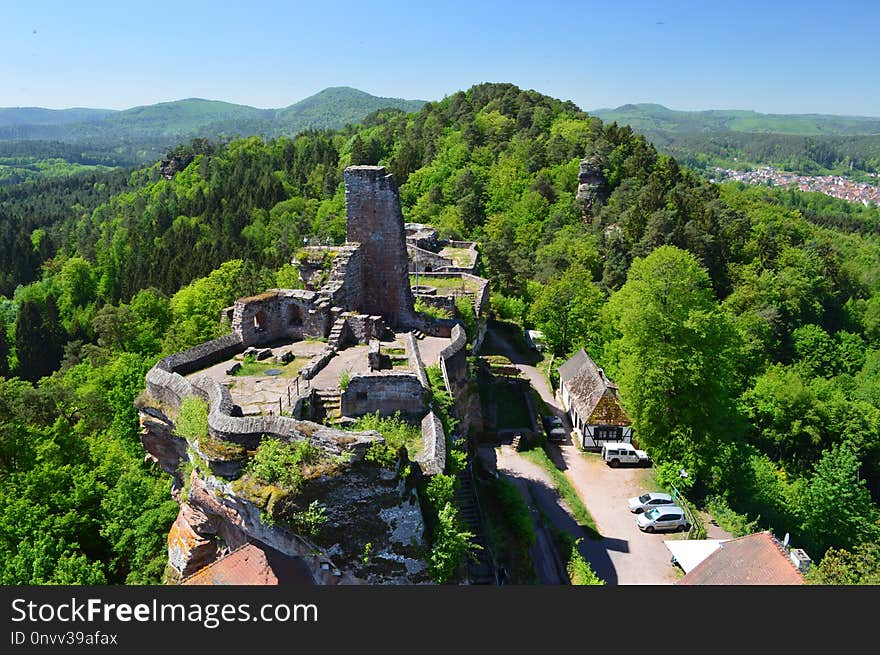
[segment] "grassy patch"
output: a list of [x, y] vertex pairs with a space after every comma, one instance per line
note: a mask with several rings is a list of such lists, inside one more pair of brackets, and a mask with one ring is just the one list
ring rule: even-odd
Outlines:
[[576, 520], [592, 539], [601, 539], [594, 520], [572, 484], [563, 472], [558, 469], [548, 456], [543, 448], [535, 448], [520, 453], [525, 458], [541, 467], [550, 475], [559, 494], [571, 510]]
[[414, 305], [414, 310], [419, 313], [423, 314], [433, 319], [448, 319], [452, 317], [449, 312], [439, 307], [427, 303], [420, 298], [416, 298]]
[[377, 450], [373, 454], [373, 460], [392, 465], [397, 461], [397, 451], [402, 447], [406, 448], [409, 457], [412, 461], [421, 453], [423, 446], [423, 439], [420, 426], [413, 425], [402, 419], [399, 413], [391, 417], [382, 417], [377, 413], [363, 416], [350, 428], [356, 431], [374, 430], [383, 436], [386, 444], [378, 446], [375, 444], [369, 448]]
[[474, 256], [472, 250], [466, 248], [446, 247], [441, 250], [439, 254], [444, 257], [451, 259], [454, 265], [461, 268], [470, 267], [473, 265]]
[[208, 405], [206, 401], [194, 396], [183, 399], [176, 423], [176, 430], [177, 434], [190, 442], [195, 440], [205, 438], [208, 434]]
[[212, 461], [238, 461], [246, 459], [247, 452], [244, 446], [207, 435], [199, 438], [198, 443], [199, 450]]
[[[480, 284], [467, 278], [459, 277], [454, 277], [448, 278], [423, 275], [418, 275], [418, 285], [434, 287], [439, 291], [446, 291], [459, 290], [472, 293], [479, 292]], [[410, 281], [411, 287], [417, 284], [415, 275], [410, 275]]]
[[491, 383], [483, 382], [481, 385], [480, 394], [485, 409], [491, 415], [494, 408], [496, 419], [496, 429], [500, 430], [521, 428], [530, 429], [530, 420], [522, 391], [503, 383]]
[[242, 366], [234, 375], [238, 377], [264, 377], [267, 370], [276, 369], [281, 370], [281, 373], [274, 377], [291, 378], [295, 378], [303, 367], [307, 364], [310, 358], [302, 357], [298, 357], [288, 363], [275, 363], [269, 360], [259, 361], [245, 361], [241, 362]]

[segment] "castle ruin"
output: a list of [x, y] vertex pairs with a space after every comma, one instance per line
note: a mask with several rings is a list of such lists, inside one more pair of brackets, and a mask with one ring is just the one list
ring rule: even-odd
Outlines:
[[[303, 561], [315, 582], [322, 584], [364, 581], [376, 583], [425, 581], [427, 573], [417, 547], [425, 543], [424, 526], [415, 490], [397, 475], [412, 468], [401, 463], [398, 472], [380, 470], [365, 457], [371, 445], [385, 441], [379, 433], [343, 431], [343, 423], [366, 413], [402, 414], [422, 427], [423, 444], [414, 462], [417, 475], [433, 475], [444, 471], [446, 436], [427, 402], [431, 395], [423, 358], [440, 365], [447, 389], [456, 395], [463, 387], [466, 340], [460, 320], [430, 318], [415, 311], [406, 235], [397, 187], [382, 166], [356, 166], [345, 169], [347, 244], [306, 248], [299, 253], [304, 289], [273, 289], [235, 302], [222, 315], [232, 333], [161, 360], [146, 375], [146, 391], [138, 401], [142, 442], [150, 458], [175, 477], [172, 492], [182, 508], [168, 537], [169, 565], [184, 579], [251, 541]], [[296, 511], [305, 511], [306, 499], [324, 503], [328, 519], [320, 543], [286, 526], [262, 520], [275, 501], [272, 493], [242, 483], [249, 459], [264, 438], [309, 442], [336, 463], [332, 473], [307, 479], [298, 499], [287, 501]], [[470, 273], [436, 272], [435, 285], [453, 286], [454, 296], [434, 298], [446, 307], [455, 298], [466, 296], [483, 327], [488, 306], [488, 282]], [[197, 439], [181, 437], [175, 425], [185, 399], [200, 397], [208, 406], [207, 434]], [[250, 362], [266, 361], [266, 371], [234, 377], [250, 353]], [[371, 543], [381, 567], [361, 562], [364, 543]], [[296, 370], [296, 378], [278, 375], [287, 364]]]

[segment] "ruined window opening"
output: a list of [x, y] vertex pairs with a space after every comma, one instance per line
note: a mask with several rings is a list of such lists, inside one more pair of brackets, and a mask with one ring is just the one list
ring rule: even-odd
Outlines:
[[290, 325], [301, 325], [302, 321], [301, 308], [297, 305], [290, 305], [289, 322]]
[[254, 317], [254, 327], [255, 331], [260, 332], [265, 331], [266, 327], [266, 315], [264, 311], [258, 311]]

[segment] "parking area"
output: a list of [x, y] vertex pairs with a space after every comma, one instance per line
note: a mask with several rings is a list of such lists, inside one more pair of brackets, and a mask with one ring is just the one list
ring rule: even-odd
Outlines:
[[686, 538], [686, 532], [660, 532], [652, 534], [641, 532], [635, 522], [636, 515], [627, 510], [627, 500], [648, 491], [659, 491], [651, 482], [652, 469], [636, 467], [611, 468], [596, 454], [582, 452], [570, 442], [551, 447], [557, 467], [563, 468], [591, 513], [603, 538], [599, 541], [583, 540], [581, 552], [591, 562], [596, 573], [610, 584], [670, 584], [680, 577], [680, 570], [671, 564], [671, 556], [663, 540]]

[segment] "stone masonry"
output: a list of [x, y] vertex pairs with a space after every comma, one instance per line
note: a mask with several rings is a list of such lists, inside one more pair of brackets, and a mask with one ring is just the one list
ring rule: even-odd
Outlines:
[[405, 229], [397, 187], [392, 176], [379, 166], [353, 166], [345, 169], [344, 174], [348, 241], [360, 243], [362, 260], [361, 291], [355, 310], [367, 314], [383, 316], [389, 325], [406, 327], [417, 324], [418, 320], [413, 309], [414, 302], [409, 283]]

